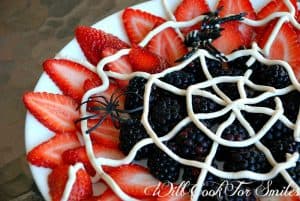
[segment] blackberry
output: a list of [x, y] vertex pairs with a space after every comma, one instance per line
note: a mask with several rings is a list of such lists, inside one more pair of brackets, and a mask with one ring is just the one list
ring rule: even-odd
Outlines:
[[284, 113], [291, 121], [295, 123], [296, 122], [299, 111], [300, 103], [300, 92], [296, 91], [294, 91], [282, 97], [282, 100], [284, 107], [285, 110]]
[[190, 159], [200, 160], [208, 154], [212, 145], [212, 141], [194, 125], [192, 124], [183, 129], [181, 132], [179, 132], [175, 138], [175, 140], [177, 143], [179, 147], [179, 155], [185, 158]]
[[[126, 90], [125, 107], [126, 110], [132, 110], [140, 107], [143, 106], [144, 99], [143, 97], [144, 95], [145, 85], [147, 81], [147, 80], [141, 77], [134, 77], [134, 78], [130, 80]], [[153, 86], [150, 98], [150, 102], [154, 101], [156, 98], [156, 86]], [[131, 113], [131, 116], [136, 117], [142, 116], [141, 115], [143, 110], [133, 113]]]
[[179, 88], [184, 89], [185, 89], [191, 85], [195, 84], [196, 82], [196, 77], [194, 74], [182, 71], [174, 71], [174, 72], [167, 74], [164, 78], [163, 76], [162, 81], [166, 82]]
[[300, 161], [298, 160], [297, 164], [296, 162], [296, 167], [295, 167], [288, 169], [288, 172], [294, 181], [299, 185], [300, 185]]
[[[235, 122], [225, 129], [222, 134], [222, 138], [232, 141], [242, 141], [248, 138], [249, 136], [249, 135], [246, 129], [237, 121], [235, 121]], [[227, 158], [230, 157], [227, 153], [230, 149], [231, 148], [227, 147], [220, 145], [217, 152], [216, 157], [217, 159], [221, 161], [225, 161], [229, 159]]]
[[256, 83], [258, 84], [270, 86], [277, 88], [283, 88], [289, 86], [291, 83], [288, 73], [284, 68], [284, 67], [279, 65], [275, 65], [269, 66], [261, 64], [259, 68], [256, 64], [256, 66], [254, 69], [253, 73], [250, 78], [252, 80]]
[[263, 127], [270, 117], [270, 116], [264, 114], [258, 113], [248, 113], [244, 112], [243, 114], [246, 119], [257, 133], [262, 127]]
[[[147, 165], [151, 174], [158, 179], [163, 182], [174, 182], [178, 179], [180, 171], [180, 163], [179, 163], [174, 160], [161, 150], [159, 148], [155, 147], [152, 151], [148, 158]], [[176, 144], [172, 142], [168, 142], [167, 146], [173, 151], [176, 152]]]
[[295, 141], [293, 136], [291, 135], [287, 136], [284, 136], [280, 139], [279, 140], [275, 140], [269, 141], [268, 146], [272, 154], [278, 162], [281, 162], [286, 161], [286, 154], [289, 153], [291, 154], [295, 152], [299, 152], [300, 150], [300, 143]]
[[[130, 119], [124, 122], [121, 122], [120, 129], [120, 137], [119, 135], [120, 142], [119, 147], [122, 152], [127, 155], [131, 150], [135, 144], [139, 142], [139, 141], [148, 137], [148, 135], [142, 124], [141, 124], [139, 120], [134, 119]], [[135, 159], [138, 160], [142, 159], [147, 157], [151, 149], [152, 145], [147, 145], [138, 151]]]
[[241, 56], [243, 57], [239, 57], [234, 60], [233, 60], [229, 62], [228, 63], [229, 67], [231, 68], [235, 68], [243, 70], [244, 72], [249, 68], [246, 64], [247, 62], [250, 58], [250, 56]]
[[154, 129], [158, 134], [160, 136], [167, 134], [179, 121], [183, 119], [184, 115], [185, 107], [181, 104], [180, 103], [179, 96], [178, 98], [170, 97], [163, 97], [157, 101], [153, 105], [150, 109], [149, 119]]
[[[207, 79], [203, 71], [200, 60], [198, 59], [196, 59], [193, 61], [182, 70], [188, 73], [192, 73], [191, 74], [195, 75], [196, 81], [198, 82], [202, 82], [207, 80]], [[219, 68], [221, 68], [221, 63], [219, 61], [210, 59], [207, 58], [206, 61], [208, 69]]]
[[222, 137], [227, 140], [234, 141], [241, 141], [247, 139], [249, 136], [247, 130], [237, 121], [236, 121], [228, 127], [223, 131]]
[[204, 97], [198, 96], [193, 96], [192, 105], [193, 103], [193, 109], [195, 113], [208, 113], [215, 112], [221, 109], [221, 106], [212, 100]]
[[226, 161], [224, 161], [224, 170], [229, 171], [236, 171], [247, 170], [256, 172], [260, 173], [264, 173], [270, 170], [270, 165], [267, 160], [264, 154], [258, 150], [254, 147], [249, 147], [251, 148], [233, 148], [228, 152], [228, 156]]
[[[210, 72], [213, 77], [226, 76], [240, 76], [244, 75], [245, 70], [237, 68], [232, 68], [227, 66], [225, 67], [215, 68], [211, 69], [211, 71]], [[222, 91], [230, 98], [233, 100], [239, 99], [240, 97], [240, 95], [236, 83], [221, 83], [223, 84], [218, 84], [218, 86], [220, 89]]]
[[283, 139], [289, 136], [291, 136], [293, 135], [293, 131], [282, 123], [281, 121], [277, 121], [266, 134], [262, 140], [263, 142], [267, 144], [273, 141], [280, 140], [278, 139]]

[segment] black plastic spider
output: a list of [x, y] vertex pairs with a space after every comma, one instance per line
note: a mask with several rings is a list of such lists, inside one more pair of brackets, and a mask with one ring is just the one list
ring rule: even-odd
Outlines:
[[212, 42], [221, 36], [221, 32], [224, 30], [220, 25], [226, 22], [233, 21], [239, 21], [243, 19], [246, 15], [246, 13], [241, 13], [237, 15], [234, 15], [222, 18], [219, 17], [219, 14], [222, 9], [222, 8], [223, 7], [219, 8], [214, 12], [205, 13], [206, 17], [203, 19], [202, 24], [199, 30], [194, 30], [188, 33], [186, 37], [185, 38], [185, 45], [191, 49], [185, 56], [178, 60], [179, 62], [189, 58], [198, 50], [196, 49], [206, 49], [213, 55], [218, 59], [221, 61], [227, 61], [227, 58], [215, 48], [212, 44]]
[[[143, 109], [143, 106], [130, 110], [126, 110], [120, 109], [120, 103], [119, 101], [120, 97], [131, 93], [133, 92], [123, 92], [121, 89], [114, 92], [109, 99], [103, 95], [95, 96], [90, 97], [87, 101], [81, 103], [79, 107], [77, 109], [84, 104], [95, 103], [97, 103], [94, 105], [89, 107], [88, 109], [92, 114], [88, 116], [80, 118], [75, 123], [86, 120], [91, 119], [97, 119], [98, 121], [94, 126], [85, 131], [86, 134], [89, 134], [98, 127], [104, 122], [106, 118], [110, 118], [116, 128], [119, 128], [120, 122], [126, 120], [127, 114], [133, 113], [139, 111]], [[139, 96], [138, 94], [134, 93], [135, 95]]]

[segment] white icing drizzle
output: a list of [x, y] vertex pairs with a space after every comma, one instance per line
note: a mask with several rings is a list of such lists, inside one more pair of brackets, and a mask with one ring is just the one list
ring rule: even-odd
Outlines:
[[[162, 3], [167, 14], [170, 20], [174, 21], [175, 23], [177, 20], [173, 13], [169, 7], [168, 2], [167, 4], [167, 0], [162, 0]], [[181, 39], [184, 40], [184, 38], [185, 38], [183, 34], [180, 30], [179, 28], [175, 28], [176, 31]]]
[[84, 167], [82, 163], [78, 163], [73, 166], [72, 165], [69, 167], [68, 176], [68, 181], [67, 181], [65, 189], [62, 196], [61, 201], [68, 201], [68, 199], [72, 190], [74, 183], [75, 185], [76, 180], [76, 176], [77, 172], [81, 169], [84, 169]]
[[[131, 201], [139, 200], [130, 196], [123, 192], [113, 179], [102, 169], [102, 165], [117, 166], [131, 163], [136, 155], [138, 150], [147, 145], [153, 143], [172, 158], [182, 164], [202, 169], [198, 179], [198, 185], [192, 198], [193, 201], [196, 201], [201, 191], [203, 182], [208, 172], [222, 178], [229, 179], [238, 179], [245, 178], [259, 180], [268, 180], [280, 173], [285, 179], [296, 190], [300, 192], [300, 188], [293, 180], [286, 170], [295, 166], [299, 157], [299, 153], [295, 153], [287, 155], [287, 160], [281, 163], [277, 163], [269, 150], [259, 141], [274, 124], [279, 120], [288, 127], [294, 130], [294, 136], [295, 140], [300, 141], [300, 113], [296, 124], [292, 123], [283, 113], [283, 107], [281, 101], [276, 96], [283, 95], [295, 90], [300, 91], [300, 86], [290, 66], [287, 62], [279, 60], [269, 60], [263, 57], [258, 51], [268, 53], [273, 42], [284, 22], [289, 21], [299, 30], [300, 26], [294, 17], [295, 9], [289, 0], [284, 0], [290, 11], [291, 12], [278, 12], [274, 13], [262, 20], [257, 21], [245, 18], [242, 22], [251, 26], [260, 26], [265, 24], [276, 18], [280, 18], [275, 27], [264, 49], [259, 48], [254, 42], [251, 49], [237, 51], [227, 56], [230, 61], [242, 56], [252, 56], [248, 62], [249, 66], [256, 60], [268, 65], [281, 65], [286, 69], [292, 82], [291, 86], [281, 89], [276, 89], [272, 87], [259, 85], [252, 82], [249, 78], [252, 72], [249, 69], [244, 76], [226, 76], [214, 78], [211, 75], [206, 64], [206, 58], [215, 59], [205, 50], [198, 50], [192, 57], [181, 63], [158, 74], [151, 74], [143, 72], [136, 72], [129, 74], [121, 74], [114, 72], [109, 72], [102, 70], [105, 65], [116, 60], [129, 53], [130, 49], [122, 50], [111, 56], [105, 58], [100, 61], [95, 71], [94, 66], [86, 61], [80, 61], [72, 58], [68, 58], [88, 67], [92, 71], [97, 73], [102, 80], [103, 84], [96, 88], [89, 90], [83, 97], [82, 102], [86, 101], [92, 96], [108, 89], [109, 85], [109, 78], [115, 78], [123, 80], [128, 80], [136, 76], [145, 77], [148, 81], [145, 86], [144, 101], [144, 109], [141, 121], [150, 137], [142, 140], [135, 145], [127, 156], [121, 160], [117, 160], [105, 158], [96, 158], [92, 146], [91, 137], [84, 132], [88, 130], [87, 121], [81, 121], [81, 127], [84, 142], [88, 156], [97, 173], [93, 181], [97, 182], [99, 178], [103, 179], [122, 200]], [[177, 124], [169, 133], [162, 137], [158, 137], [151, 127], [148, 121], [149, 107], [149, 101], [152, 84], [181, 96], [186, 96], [186, 100], [188, 116]], [[264, 153], [269, 162], [273, 167], [270, 172], [262, 174], [246, 170], [237, 172], [228, 172], [214, 168], [211, 164], [219, 145], [234, 147], [245, 147], [251, 145], [255, 145], [260, 151]], [[214, 142], [210, 151], [204, 162], [189, 160], [182, 158], [175, 154], [167, 147], [162, 143], [173, 138], [180, 130], [192, 122]], [[197, 58], [201, 60], [201, 65], [205, 74], [207, 81], [190, 86], [186, 91], [175, 87], [160, 80], [160, 78], [171, 72], [180, 70]], [[167, 28], [171, 27], [177, 29], [191, 26], [203, 20], [204, 16], [199, 16], [192, 20], [185, 22], [175, 22], [175, 18], [165, 0], [162, 0], [163, 5], [172, 21], [168, 21], [151, 31], [139, 45], [143, 47], [156, 35]], [[213, 113], [201, 114], [194, 114], [192, 106], [192, 95], [204, 96], [226, 107], [221, 110]], [[250, 138], [239, 142], [234, 142], [222, 139], [221, 135], [224, 130], [233, 123], [236, 119], [243, 125], [250, 135]], [[257, 134], [241, 113], [242, 110], [247, 112], [268, 114], [271, 118]], [[216, 85], [223, 82], [233, 83], [237, 84], [239, 93], [241, 97], [240, 99], [233, 101], [222, 92]], [[230, 117], [218, 127], [216, 134], [203, 125], [200, 120], [215, 118], [230, 112]], [[82, 166], [79, 165], [74, 168], [70, 168], [68, 183], [64, 193], [63, 200], [67, 200], [72, 187], [76, 179], [76, 170]], [[251, 106], [271, 97], [275, 98], [276, 106], [275, 110], [268, 108]], [[261, 95], [253, 98], [248, 98], [245, 90], [245, 86], [263, 92]], [[84, 103], [80, 109], [82, 117], [87, 115], [86, 106]], [[208, 87], [213, 87], [217, 95], [201, 90]], [[57, 55], [57, 58], [66, 58], [65, 55]]]

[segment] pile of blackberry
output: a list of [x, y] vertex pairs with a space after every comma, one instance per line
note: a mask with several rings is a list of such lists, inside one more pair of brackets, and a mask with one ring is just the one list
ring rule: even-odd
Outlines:
[[[160, 137], [167, 134], [182, 120], [187, 116], [185, 97], [176, 95], [153, 85], [150, 96], [148, 120], [154, 132]], [[154, 144], [141, 148], [137, 153], [135, 160], [146, 160], [148, 168], [152, 175], [161, 181], [175, 182], [181, 179], [195, 184], [202, 170], [196, 168], [184, 166], [171, 158]], [[233, 171], [248, 170], [260, 173], [269, 172], [272, 168], [264, 154], [254, 146], [239, 148], [226, 147], [219, 145], [213, 165], [226, 171]], [[192, 123], [190, 123], [179, 131], [174, 138], [164, 144], [173, 152], [182, 158], [203, 162], [209, 153], [213, 144], [212, 140]], [[282, 162], [286, 160], [286, 153], [300, 152], [300, 144], [293, 139], [293, 131], [285, 126], [282, 122], [278, 120], [260, 141], [271, 151], [277, 162]], [[129, 114], [129, 119], [120, 123], [120, 149], [127, 155], [139, 140], [149, 137], [140, 121], [144, 110], [140, 110]], [[257, 62], [250, 67], [253, 71], [250, 80], [256, 84], [284, 88], [291, 84], [288, 74], [281, 65], [267, 66]], [[190, 86], [207, 80], [198, 58], [181, 70], [167, 74], [160, 80], [181, 89], [186, 89]], [[245, 65], [250, 57], [242, 57], [226, 63], [214, 60], [207, 59], [207, 63], [210, 74], [214, 77], [223, 76], [243, 76], [249, 68]], [[147, 80], [140, 77], [136, 77], [130, 80], [126, 93], [125, 110], [133, 110], [143, 106], [145, 85]], [[280, 96], [284, 106], [284, 113], [292, 122], [296, 122], [300, 104], [300, 92], [294, 91], [286, 95]], [[206, 97], [198, 96], [192, 96], [193, 109], [195, 113], [210, 113], [222, 110], [223, 106]], [[231, 141], [242, 141], [250, 137], [246, 129], [237, 120], [222, 132], [222, 138]], [[210, 200], [228, 200], [233, 201], [238, 200], [255, 201], [254, 186], [244, 186], [245, 190], [251, 191], [250, 196], [232, 196], [228, 197], [226, 192], [215, 198], [200, 196], [199, 200], [203, 201]], [[241, 112], [257, 133], [271, 117], [269, 115]], [[240, 98], [237, 88], [236, 83], [222, 83], [217, 86], [233, 101]], [[215, 133], [217, 127], [229, 117], [225, 115], [224, 117], [202, 121], [203, 125]], [[225, 181], [209, 173], [202, 189], [216, 189], [215, 184]], [[294, 179], [300, 186], [300, 161], [296, 167], [288, 170]], [[274, 96], [254, 106], [275, 108]], [[246, 88], [247, 96], [251, 98], [258, 96], [261, 92]], [[283, 179], [277, 176], [273, 182], [284, 186]], [[206, 88], [210, 92], [216, 94], [212, 88]], [[180, 170], [183, 170], [183, 175], [180, 179]]]

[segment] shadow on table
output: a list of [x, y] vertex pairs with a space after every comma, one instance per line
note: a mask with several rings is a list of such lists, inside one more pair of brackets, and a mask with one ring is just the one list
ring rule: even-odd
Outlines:
[[22, 156], [15, 160], [7, 164], [0, 168], [0, 200], [3, 201], [43, 201], [43, 200], [37, 188], [34, 183], [27, 163], [24, 154]]

